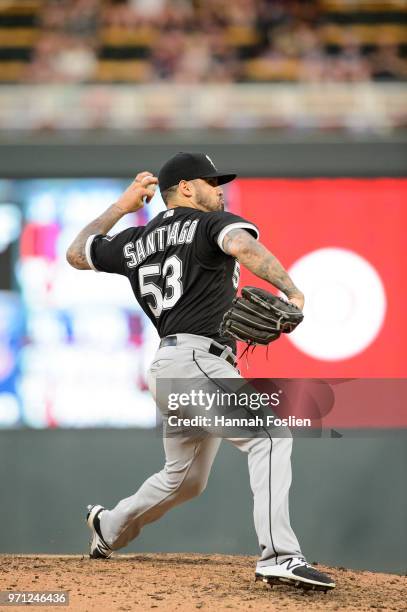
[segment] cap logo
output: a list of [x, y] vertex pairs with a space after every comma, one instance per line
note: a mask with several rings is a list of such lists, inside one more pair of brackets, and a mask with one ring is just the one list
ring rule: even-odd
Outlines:
[[211, 158], [207, 155], [205, 155], [205, 156], [211, 164], [216, 171], [217, 169]]

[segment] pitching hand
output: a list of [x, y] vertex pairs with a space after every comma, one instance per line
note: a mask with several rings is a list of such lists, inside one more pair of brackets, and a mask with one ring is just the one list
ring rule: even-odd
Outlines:
[[135, 179], [123, 193], [120, 197], [116, 204], [125, 214], [132, 212], [135, 212], [144, 206], [144, 198], [146, 198], [146, 202], [149, 202], [152, 198], [154, 194], [154, 186], [158, 184], [158, 179], [151, 172], [146, 171], [138, 173]]

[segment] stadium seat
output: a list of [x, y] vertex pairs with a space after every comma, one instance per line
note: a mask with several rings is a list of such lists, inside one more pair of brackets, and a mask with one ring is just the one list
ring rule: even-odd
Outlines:
[[10, 83], [17, 82], [22, 80], [27, 70], [28, 62], [8, 61], [0, 61], [0, 82], [6, 83]]
[[298, 80], [299, 72], [299, 61], [296, 59], [291, 59], [287, 58], [283, 60], [274, 61], [270, 59], [258, 58], [260, 59], [249, 60], [244, 63], [243, 75], [245, 79], [252, 81], [266, 82], [273, 81], [281, 82], [284, 81], [294, 81]]
[[143, 27], [135, 29], [129, 29], [114, 27], [110, 28], [103, 28], [100, 33], [99, 43], [103, 46], [118, 47], [123, 46], [127, 47], [128, 46], [145, 46], [149, 47], [157, 40], [159, 33], [153, 28], [147, 27]]
[[26, 73], [28, 64], [31, 58], [31, 54], [32, 48], [38, 38], [39, 32], [37, 25], [37, 19], [39, 12], [45, 5], [44, 0], [23, 0], [19, 1], [12, 0], [0, 3], [0, 81], [5, 82], [11, 82], [20, 81]]
[[149, 69], [149, 63], [145, 61], [129, 60], [131, 61], [121, 61], [99, 60], [95, 76], [95, 80], [101, 82], [143, 82], [148, 75]]

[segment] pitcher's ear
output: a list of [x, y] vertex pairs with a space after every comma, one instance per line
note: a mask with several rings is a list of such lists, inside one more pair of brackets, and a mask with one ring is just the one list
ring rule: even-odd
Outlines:
[[194, 190], [193, 181], [181, 180], [179, 184], [178, 183], [178, 188], [181, 194], [187, 197], [192, 197], [190, 196], [194, 195]]

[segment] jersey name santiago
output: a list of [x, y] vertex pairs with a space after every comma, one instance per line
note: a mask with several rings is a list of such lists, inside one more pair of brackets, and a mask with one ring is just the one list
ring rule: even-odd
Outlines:
[[223, 239], [230, 229], [244, 228], [257, 238], [259, 234], [256, 226], [240, 217], [228, 212], [205, 212], [187, 207], [180, 207], [161, 212], [145, 226], [129, 228], [113, 236], [94, 235], [89, 237], [86, 246], [87, 261], [94, 270], [120, 274], [128, 277], [134, 294], [141, 307], [156, 327], [160, 337], [180, 333], [187, 333], [206, 336], [233, 346], [233, 341], [220, 338], [218, 330], [224, 313], [229, 309], [238, 287], [239, 277], [239, 263], [222, 250]]

